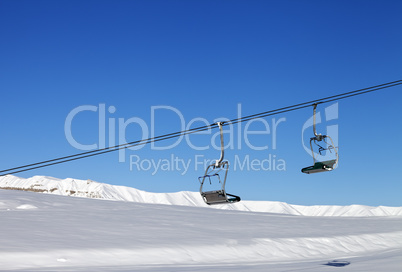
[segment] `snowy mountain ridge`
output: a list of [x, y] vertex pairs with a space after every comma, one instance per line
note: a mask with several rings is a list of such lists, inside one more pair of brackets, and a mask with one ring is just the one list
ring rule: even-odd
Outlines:
[[265, 201], [244, 201], [234, 204], [210, 206], [206, 205], [201, 198], [198, 192], [193, 192], [185, 191], [174, 193], [152, 193], [139, 190], [134, 188], [101, 183], [90, 180], [81, 180], [69, 178], [65, 179], [59, 179], [51, 177], [41, 176], [35, 176], [27, 179], [9, 175], [0, 177], [0, 189], [20, 190], [67, 196], [71, 196], [130, 202], [161, 204], [187, 206], [208, 207], [223, 209], [256, 212], [276, 213], [293, 215], [314, 216], [402, 216], [402, 207], [384, 207], [386, 206], [373, 207], [360, 205], [342, 206], [319, 205], [315, 206], [305, 206], [288, 204], [283, 202]]

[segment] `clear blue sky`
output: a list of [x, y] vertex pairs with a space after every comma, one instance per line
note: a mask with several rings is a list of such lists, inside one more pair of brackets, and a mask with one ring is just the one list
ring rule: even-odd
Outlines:
[[[0, 109], [0, 164], [3, 169], [81, 152], [66, 141], [65, 122], [70, 112], [80, 106], [94, 106], [97, 111], [81, 111], [72, 120], [72, 136], [81, 144], [98, 144], [100, 104], [105, 104], [105, 140], [118, 143], [120, 132], [109, 128], [109, 120], [119, 125], [119, 120], [142, 120], [147, 130], [134, 123], [127, 126], [124, 137], [129, 141], [140, 139], [143, 133], [150, 133], [152, 106], [170, 106], [182, 114], [186, 125], [195, 118], [204, 118], [210, 122], [219, 117], [236, 118], [241, 103], [242, 116], [387, 82], [402, 79], [402, 1], [95, 1], [8, 1], [0, 0], [0, 86], [2, 101]], [[302, 126], [311, 117], [312, 109], [306, 109], [274, 117], [287, 119], [278, 125], [276, 133], [276, 150], [273, 146], [272, 117], [265, 119], [270, 127], [271, 134], [249, 135], [249, 141], [256, 146], [269, 146], [264, 150], [254, 150], [246, 145], [244, 137], [234, 136], [234, 148], [227, 150], [226, 157], [234, 168], [236, 158], [262, 161], [269, 158], [286, 161], [286, 170], [256, 171], [239, 168], [229, 173], [227, 191], [249, 200], [272, 200], [304, 205], [323, 204], [354, 204], [402, 206], [402, 182], [400, 172], [401, 162], [400, 151], [402, 86], [341, 101], [338, 105], [339, 118], [317, 126], [325, 134], [325, 126], [336, 125], [339, 130], [339, 168], [332, 172], [313, 175], [301, 174], [300, 169], [312, 164], [312, 157], [302, 148]], [[148, 146], [136, 151], [126, 151], [125, 162], [119, 162], [118, 152], [18, 174], [22, 177], [42, 175], [66, 178], [90, 179], [106, 183], [123, 185], [154, 192], [197, 191], [199, 187], [197, 179], [203, 172], [202, 166], [195, 169], [194, 157], [214, 159], [220, 155], [210, 144], [212, 135], [205, 134], [190, 137], [191, 142], [199, 146], [210, 146], [205, 150], [194, 150], [184, 139], [177, 147], [163, 151], [153, 150]], [[173, 156], [192, 163], [184, 176], [179, 169], [172, 171], [130, 171], [129, 156], [138, 156], [140, 162], [166, 162]], [[156, 135], [182, 130], [179, 116], [170, 109], [155, 110], [154, 122]], [[249, 130], [263, 130], [262, 122], [249, 124]], [[305, 132], [305, 140], [312, 135], [311, 128]], [[200, 121], [195, 121], [191, 127], [205, 125]], [[108, 110], [111, 105], [115, 110], [112, 114]], [[172, 141], [157, 144], [167, 146]]]

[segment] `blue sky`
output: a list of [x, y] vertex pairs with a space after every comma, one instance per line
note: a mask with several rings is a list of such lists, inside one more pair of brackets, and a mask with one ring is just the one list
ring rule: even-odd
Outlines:
[[[192, 127], [205, 125], [198, 117], [212, 122], [217, 118], [237, 118], [240, 103], [242, 116], [401, 79], [402, 75], [401, 1], [5, 1], [0, 2], [0, 88], [3, 102], [0, 111], [0, 164], [3, 169], [81, 152], [67, 141], [64, 122], [71, 111], [81, 106], [95, 106], [96, 111], [82, 111], [75, 116], [71, 124], [71, 133], [76, 141], [82, 144], [99, 144], [99, 114], [101, 107], [105, 107], [105, 141], [118, 143], [119, 136], [133, 142], [150, 132], [153, 108], [155, 135], [181, 131], [180, 117], [173, 109], [182, 115], [186, 125], [193, 120]], [[325, 204], [354, 204], [402, 206], [402, 186], [399, 168], [402, 161], [399, 152], [402, 87], [395, 87], [382, 91], [344, 100], [338, 103], [339, 118], [319, 125], [318, 130], [324, 134], [328, 126], [338, 126], [340, 166], [334, 172], [312, 175], [301, 174], [300, 169], [312, 164], [312, 158], [302, 147], [302, 127], [312, 114], [312, 108], [266, 118], [271, 133], [248, 136], [254, 146], [269, 146], [264, 150], [255, 150], [247, 146], [243, 134], [234, 134], [235, 147], [226, 151], [226, 157], [234, 168], [236, 159], [285, 161], [286, 170], [237, 170], [229, 172], [227, 190], [249, 200], [272, 200], [304, 205]], [[123, 185], [154, 192], [197, 191], [199, 186], [197, 179], [203, 172], [202, 167], [195, 168], [196, 157], [214, 159], [219, 158], [219, 151], [212, 148], [210, 134], [192, 135], [189, 140], [198, 146], [207, 146], [207, 150], [193, 150], [185, 140], [169, 150], [154, 150], [149, 146], [125, 152], [125, 162], [119, 162], [119, 153], [113, 153], [18, 174], [23, 177], [42, 175], [64, 178], [90, 179], [106, 183]], [[147, 162], [167, 162], [172, 156], [191, 163], [190, 169], [185, 174], [177, 168], [170, 171], [130, 170], [130, 155], [145, 167]], [[264, 130], [263, 122], [249, 123], [249, 130]], [[273, 144], [272, 125], [284, 117], [277, 127], [275, 150]], [[120, 119], [123, 125], [127, 120], [138, 121], [127, 125], [123, 135], [118, 129]], [[305, 140], [312, 136], [311, 128], [305, 132]], [[175, 141], [166, 141], [157, 145], [165, 147]], [[327, 104], [318, 109], [322, 115]], [[155, 109], [167, 105], [170, 109]], [[111, 105], [116, 111], [108, 112]], [[141, 119], [146, 128], [139, 126]], [[110, 128], [114, 121], [117, 129]]]

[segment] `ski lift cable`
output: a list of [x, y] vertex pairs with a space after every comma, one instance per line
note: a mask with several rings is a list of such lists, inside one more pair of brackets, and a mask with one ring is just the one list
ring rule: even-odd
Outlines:
[[212, 128], [217, 124], [212, 124], [209, 126], [205, 126], [191, 129], [184, 131], [167, 134], [159, 136], [146, 139], [140, 140], [135, 141], [124, 144], [109, 147], [90, 151], [79, 153], [72, 155], [57, 158], [40, 162], [30, 164], [13, 168], [2, 170], [1, 169], [0, 173], [16, 170], [23, 168], [34, 166], [40, 164], [51, 163], [56, 161], [68, 159], [76, 157], [80, 157], [83, 156], [83, 158], [90, 157], [89, 154], [97, 153], [102, 154], [127, 148], [136, 146], [146, 144], [152, 141], [155, 142], [176, 137], [190, 133], [194, 133], [204, 131]]
[[[157, 139], [147, 139], [139, 141], [135, 144], [132, 144], [128, 146], [121, 146], [117, 148], [109, 149], [104, 149], [100, 152], [95, 153], [91, 152], [80, 153], [82, 154], [87, 154], [82, 156], [73, 155], [66, 157], [62, 160], [58, 159], [49, 160], [50, 162], [45, 164], [41, 163], [36, 163], [28, 165], [34, 167], [26, 168], [22, 166], [14, 168], [12, 169], [17, 171], [8, 172], [6, 169], [1, 171], [0, 172], [7, 172], [7, 173], [0, 175], [1, 176], [9, 175], [18, 173], [28, 171], [45, 167], [59, 164], [72, 161], [90, 157], [103, 154], [109, 153], [115, 151], [137, 146], [145, 145], [152, 141], [153, 142], [157, 142], [178, 137], [177, 135], [171, 135], [167, 137], [160, 137]], [[186, 135], [195, 133], [203, 131], [210, 129], [211, 128], [206, 128], [202, 130], [190, 131], [185, 131], [180, 135]]]
[[[199, 132], [215, 128], [218, 126], [214, 123], [206, 126], [195, 128], [189, 130], [172, 133], [151, 138], [127, 143], [120, 145], [105, 148], [76, 154], [40, 162], [17, 167], [3, 170], [0, 173], [2, 173], [37, 165], [44, 164], [48, 166], [56, 164], [55, 161], [60, 161], [57, 164], [74, 160], [107, 153], [125, 148], [146, 144], [152, 141], [158, 141], [181, 136], [190, 133]], [[319, 99], [314, 100], [287, 107], [251, 115], [235, 119], [228, 121], [225, 125], [248, 121], [254, 119], [270, 116], [271, 115], [283, 113], [309, 107], [311, 103], [315, 103], [319, 104], [326, 103], [350, 97], [375, 91], [395, 86], [402, 84], [402, 80], [401, 80], [391, 82], [366, 88], [341, 94]], [[24, 170], [26, 171], [36, 169], [42, 167], [35, 167]], [[6, 173], [8, 174], [12, 174], [17, 172]], [[6, 175], [5, 173], [0, 176]], [[69, 159], [74, 158], [76, 159]], [[22, 172], [24, 171], [17, 171]]]
[[[1, 170], [1, 176], [23, 172], [54, 165], [76, 160], [94, 156], [104, 154], [123, 149], [147, 144], [151, 142], [156, 142], [170, 139], [207, 130], [213, 129], [218, 127], [217, 123], [213, 123], [208, 125], [177, 132], [171, 133], [150, 138], [104, 148], [75, 154], [25, 165], [7, 169]], [[244, 122], [255, 119], [279, 114], [297, 110], [309, 107], [313, 104], [320, 104], [332, 102], [384, 89], [400, 85], [402, 84], [402, 80], [399, 80], [382, 84], [353, 91], [314, 100], [276, 109], [230, 120], [223, 123], [222, 126]]]
[[233, 122], [237, 123], [241, 120], [242, 121], [248, 121], [257, 118], [265, 117], [271, 115], [270, 113], [280, 111], [282, 111], [278, 113], [288, 112], [283, 110], [291, 109], [290, 111], [296, 110], [312, 106], [314, 104], [322, 104], [336, 101], [355, 96], [372, 92], [391, 87], [397, 86], [402, 84], [402, 80], [396, 81], [371, 87], [358, 90], [337, 95], [331, 96], [302, 103], [278, 109], [260, 113], [247, 116], [231, 120], [228, 122]]
[[[197, 130], [190, 130], [174, 133], [147, 139], [142, 140], [132, 143], [128, 145], [126, 144], [122, 146], [104, 149], [102, 150], [95, 150], [98, 152], [86, 152], [61, 158], [50, 160], [45, 164], [42, 162], [31, 164], [26, 166], [22, 166], [5, 170], [0, 171], [0, 173], [5, 173], [0, 175], [1, 176], [9, 175], [28, 171], [59, 164], [85, 158], [92, 157], [98, 155], [109, 153], [115, 151], [137, 146], [145, 145], [152, 141], [153, 142], [157, 142], [170, 139], [175, 138], [182, 135], [187, 135], [192, 134], [203, 131], [209, 130], [215, 124], [211, 124], [211, 126], [208, 126], [197, 128]], [[274, 112], [269, 114], [265, 114], [264, 117], [275, 115], [308, 107], [311, 105], [306, 105], [294, 109], [290, 109], [279, 112]], [[243, 122], [240, 118], [232, 123], [232, 124]], [[228, 125], [227, 123], [223, 123], [222, 126]], [[254, 117], [252, 119], [262, 118], [260, 117]], [[12, 171], [16, 169], [18, 171]]]

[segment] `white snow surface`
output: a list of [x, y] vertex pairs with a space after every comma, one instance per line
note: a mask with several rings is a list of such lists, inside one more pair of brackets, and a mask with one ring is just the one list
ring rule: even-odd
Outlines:
[[[169, 271], [226, 271], [230, 272], [295, 271], [362, 271], [367, 272], [402, 271], [402, 217], [398, 216], [343, 217], [335, 216], [300, 216], [263, 212], [249, 212], [174, 205], [166, 205], [120, 201], [109, 201], [12, 190], [0, 190], [0, 271], [103, 271], [107, 272], [140, 271], [162, 272]], [[349, 265], [342, 267], [333, 267], [325, 264], [338, 264], [343, 262]]]
[[188, 206], [207, 207], [232, 210], [257, 212], [276, 213], [293, 215], [316, 216], [351, 216], [355, 217], [360, 216], [402, 216], [402, 207], [387, 207], [383, 206], [373, 207], [361, 205], [339, 206], [322, 205], [308, 206], [294, 205], [282, 202], [268, 201], [242, 201], [236, 204], [208, 206], [202, 200], [199, 193], [186, 191], [174, 193], [152, 193], [139, 190], [134, 188], [100, 183], [90, 180], [81, 180], [69, 178], [65, 179], [59, 179], [51, 177], [40, 176], [36, 176], [26, 179], [10, 175], [0, 177], [0, 188], [29, 190], [51, 194], [74, 196], [143, 203], [163, 204]]

